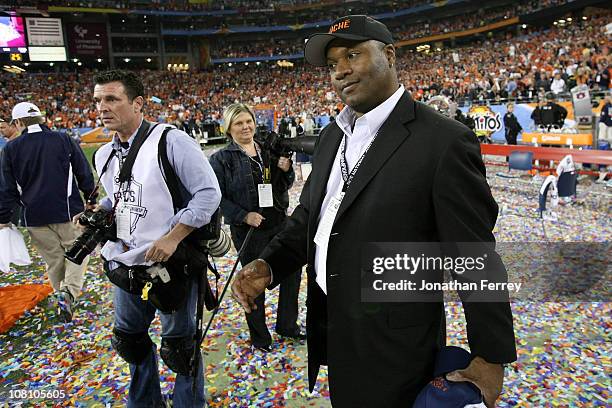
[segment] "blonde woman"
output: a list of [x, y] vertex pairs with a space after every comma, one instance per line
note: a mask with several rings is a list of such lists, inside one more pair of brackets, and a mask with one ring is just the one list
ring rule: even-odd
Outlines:
[[[236, 103], [225, 108], [223, 117], [226, 135], [230, 141], [229, 145], [214, 154], [210, 160], [218, 179], [222, 194], [221, 209], [226, 223], [230, 225], [232, 239], [237, 249], [241, 247], [249, 229], [253, 227], [254, 231], [248, 244], [240, 258], [241, 265], [245, 265], [258, 258], [259, 254], [277, 233], [283, 229], [287, 218], [286, 212], [289, 204], [288, 190], [294, 182], [295, 176], [290, 158], [276, 156], [273, 152], [264, 151], [254, 139], [256, 124], [255, 114], [246, 104]], [[303, 339], [297, 324], [298, 301], [297, 303], [301, 272], [297, 271], [281, 283], [277, 313], [276, 331], [280, 336]], [[246, 315], [252, 346], [265, 352], [271, 350], [272, 339], [265, 321], [265, 299], [263, 294], [256, 299], [257, 309]]]

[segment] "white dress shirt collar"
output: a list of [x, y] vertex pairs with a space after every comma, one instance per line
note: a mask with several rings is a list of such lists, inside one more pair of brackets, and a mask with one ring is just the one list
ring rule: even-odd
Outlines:
[[393, 110], [405, 91], [403, 85], [400, 85], [398, 89], [386, 100], [375, 108], [365, 114], [358, 119], [355, 112], [350, 106], [346, 105], [337, 117], [336, 121], [339, 127], [343, 130], [344, 134], [348, 137], [352, 136], [354, 126], [357, 121], [364, 121], [368, 126], [371, 135], [375, 135]]
[[113, 145], [117, 151], [118, 150], [121, 149], [127, 151], [132, 144], [138, 131], [142, 125], [143, 119], [144, 121], [144, 116], [143, 116], [138, 127], [133, 133], [130, 137], [127, 142], [128, 144], [128, 148], [123, 148], [121, 139], [120, 138], [117, 132], [116, 131], [113, 137]]
[[34, 133], [41, 132], [43, 131], [40, 125], [36, 124], [35, 124], [27, 127], [27, 132], [30, 133]]

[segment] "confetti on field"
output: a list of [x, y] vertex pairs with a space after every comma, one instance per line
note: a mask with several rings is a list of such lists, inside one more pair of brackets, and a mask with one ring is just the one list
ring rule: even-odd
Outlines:
[[[99, 258], [93, 256], [86, 275], [85, 287], [72, 323], [61, 324], [53, 313], [51, 301], [44, 301], [24, 315], [10, 330], [0, 336], [0, 407], [9, 390], [64, 390], [66, 398], [53, 400], [31, 400], [21, 406], [46, 407], [118, 407], [125, 405], [129, 380], [128, 366], [111, 350], [112, 308], [111, 285], [104, 276]], [[518, 361], [507, 370], [503, 395], [498, 407], [602, 407], [612, 405], [611, 360], [612, 306], [605, 302], [557, 303], [549, 302], [517, 302], [512, 305], [517, 339]], [[205, 354], [207, 396], [210, 407], [330, 407], [327, 369], [322, 369], [314, 394], [308, 392], [306, 371], [307, 359], [305, 343], [274, 336], [273, 350], [267, 354], [251, 348], [243, 312], [229, 297], [223, 301], [220, 312], [201, 348]], [[610, 210], [612, 194], [599, 185], [579, 186], [578, 204], [563, 206], [556, 210], [561, 216], [559, 222], [543, 224], [536, 216], [538, 184], [523, 180], [495, 178], [496, 169], [490, 167], [489, 172], [493, 193], [503, 211], [495, 230], [499, 242], [565, 242], [580, 241], [609, 242], [612, 237]], [[26, 242], [31, 250], [33, 264], [2, 275], [0, 286], [27, 283], [44, 283], [44, 264], [26, 237]], [[449, 302], [447, 308], [448, 344], [468, 346], [461, 303]], [[160, 362], [160, 375], [164, 397], [171, 398], [174, 374]], [[274, 333], [277, 291], [267, 297], [267, 315], [270, 332]], [[216, 262], [222, 274], [227, 277], [235, 259], [235, 251]], [[305, 327], [305, 276], [303, 276], [299, 320], [301, 327]], [[160, 326], [156, 318], [151, 329], [151, 337], [159, 346]], [[303, 183], [297, 182], [291, 192], [291, 201], [295, 204]]]

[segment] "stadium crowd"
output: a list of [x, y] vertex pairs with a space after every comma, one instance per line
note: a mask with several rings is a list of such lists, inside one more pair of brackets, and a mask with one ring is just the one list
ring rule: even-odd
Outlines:
[[272, 39], [255, 43], [250, 42], [244, 43], [236, 43], [218, 42], [216, 47], [210, 50], [212, 58], [235, 58], [250, 57], [254, 56], [259, 57], [271, 56], [290, 55], [299, 54], [303, 53], [303, 40], [280, 40]]
[[[612, 66], [608, 39], [602, 29], [609, 21], [612, 14], [608, 11], [563, 27], [557, 26], [541, 31], [529, 31], [516, 37], [507, 32], [500, 38], [490, 38], [484, 43], [423, 53], [399, 49], [397, 62], [401, 81], [417, 100], [425, 100], [441, 93], [452, 97], [460, 103], [482, 100], [521, 99], [536, 99], [540, 93], [551, 91], [562, 94], [577, 83], [584, 83], [596, 90], [609, 89]], [[161, 103], [149, 102], [148, 113], [152, 119], [179, 124], [189, 121], [219, 120], [224, 106], [236, 101], [251, 103], [275, 104], [282, 116], [333, 115], [339, 110], [336, 97], [329, 86], [325, 69], [316, 69], [299, 62], [289, 69], [268, 63], [262, 65], [226, 64], [216, 65], [200, 73], [177, 73], [162, 71], [142, 71], [150, 95], [162, 99]], [[5, 91], [0, 98], [0, 116], [9, 118], [11, 106], [24, 100], [32, 101], [45, 111], [50, 125], [59, 128], [92, 127], [100, 125], [92, 102], [81, 90], [92, 88], [93, 71], [79, 71], [62, 73], [15, 75], [4, 72], [0, 75], [0, 83]]]
[[526, 34], [501, 40], [488, 40], [484, 43], [427, 54], [410, 52], [410, 58], [402, 58], [403, 64], [400, 71], [402, 81], [418, 98], [425, 99], [441, 92], [460, 100], [493, 100], [502, 98], [531, 99], [541, 92], [565, 93], [577, 84], [586, 84], [593, 89], [604, 90], [609, 88], [610, 70], [612, 66], [608, 38], [601, 28], [609, 21], [610, 13], [563, 27], [556, 27], [542, 31], [533, 31]]
[[[417, 22], [411, 22], [396, 26], [393, 30], [395, 41], [407, 40], [468, 30], [484, 26], [513, 17], [530, 13], [546, 8], [565, 4], [567, 0], [530, 0], [521, 2], [508, 6], [495, 7], [491, 9], [480, 9], [475, 13], [461, 15], [461, 18], [447, 18]], [[289, 55], [301, 53], [303, 46], [304, 38], [299, 38], [295, 40], [279, 40], [272, 38], [266, 41], [248, 41], [232, 44], [224, 40], [218, 42], [211, 52], [212, 58], [226, 58], [259, 57], [281, 55]], [[318, 18], [316, 13], [309, 13], [309, 21], [313, 21]], [[356, 9], [356, 13], [366, 12]], [[190, 24], [195, 29], [197, 25]], [[326, 17], [322, 13], [321, 18]], [[271, 21], [269, 25], [275, 25]]]
[[[520, 0], [514, 3], [498, 6], [485, 4], [483, 8], [468, 4], [465, 7], [471, 7], [469, 12], [450, 17], [446, 16], [442, 17], [430, 14], [426, 16], [410, 14], [401, 19], [403, 23], [399, 24], [391, 19], [383, 20], [393, 32], [397, 40], [402, 40], [474, 28], [512, 17], [531, 13], [546, 8], [564, 4], [568, 0]], [[188, 30], [210, 29], [212, 27], [231, 30], [233, 26], [245, 27], [249, 26], [272, 27], [282, 25], [298, 25], [329, 20], [331, 16], [344, 14], [346, 10], [344, 4], [336, 4], [330, 3], [329, 7], [321, 8], [298, 10], [288, 13], [275, 13], [273, 8], [260, 10], [255, 7], [251, 10], [263, 11], [253, 15], [246, 14], [248, 10], [236, 15], [224, 16], [201, 16], [195, 15], [185, 18], [164, 19], [163, 23], [165, 28]], [[351, 4], [349, 13], [375, 15], [406, 10], [419, 5], [418, 2], [384, 3], [377, 4], [356, 2]]]
[[[219, 10], [238, 10], [242, 12], [247, 12], [254, 9], [299, 8], [311, 5], [318, 8], [344, 3], [339, 0], [316, 1], [310, 0], [225, 0], [203, 1], [198, 2], [186, 0], [102, 0], [92, 1], [78, 0], [74, 1], [40, 0], [5, 0], [5, 4], [12, 6], [59, 6], [92, 8], [93, 7], [101, 7], [123, 9], [169, 11], [196, 11]], [[432, 3], [436, 0], [410, 0], [402, 2], [402, 6], [410, 7], [422, 4]], [[364, 0], [363, 3], [376, 3], [370, 0]]]

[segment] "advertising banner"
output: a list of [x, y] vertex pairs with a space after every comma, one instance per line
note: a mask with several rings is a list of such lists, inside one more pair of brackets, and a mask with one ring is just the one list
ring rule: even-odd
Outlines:
[[103, 23], [67, 23], [66, 26], [68, 37], [68, 43], [69, 53], [71, 57], [85, 57], [108, 58], [108, 42], [106, 25]]
[[64, 46], [64, 42], [61, 19], [57, 18], [30, 18], [26, 18], [26, 23], [28, 38], [28, 42], [30, 46]]
[[[471, 107], [463, 107], [459, 108], [467, 115], [471, 116], [475, 121], [476, 128], [475, 131], [478, 134], [485, 134], [492, 139], [493, 143], [505, 143], [505, 129], [503, 125], [503, 118], [507, 111], [506, 105], [492, 105], [482, 106], [474, 105]], [[515, 105], [514, 113], [524, 132], [530, 132], [535, 130], [533, 121], [531, 115], [535, 107], [535, 103], [519, 103]], [[568, 111], [568, 116], [565, 121], [565, 128], [573, 127], [576, 123], [574, 119], [574, 114], [571, 102], [558, 102], [562, 106]], [[519, 135], [518, 140], [522, 141], [522, 135]]]

